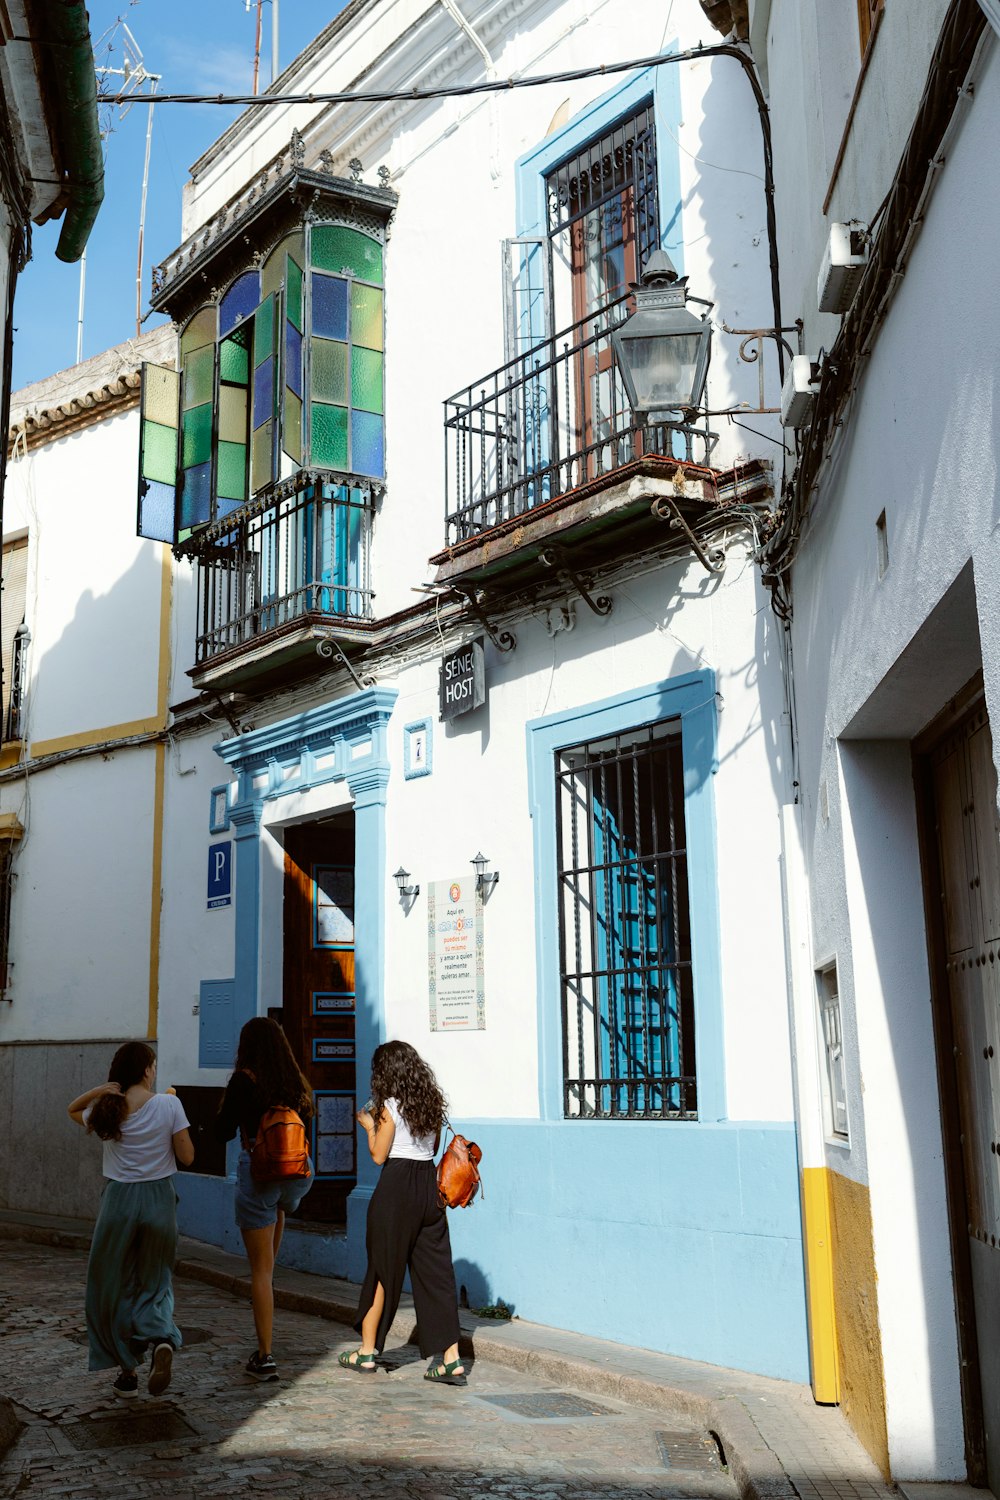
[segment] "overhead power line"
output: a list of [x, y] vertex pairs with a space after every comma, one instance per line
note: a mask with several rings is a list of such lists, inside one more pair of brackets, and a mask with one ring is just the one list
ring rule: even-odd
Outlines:
[[[302, 94], [210, 94], [166, 93], [157, 95], [157, 104], [209, 104], [263, 108], [277, 105], [310, 104], [385, 103], [467, 96], [483, 93], [498, 93], [510, 90], [586, 79], [695, 59], [704, 56], [733, 54], [736, 48], [700, 45], [688, 51], [654, 55], [620, 62], [521, 78], [485, 79], [472, 84], [399, 90], [373, 91], [310, 92]], [[125, 96], [117, 94], [99, 94], [100, 103], [121, 103]]]

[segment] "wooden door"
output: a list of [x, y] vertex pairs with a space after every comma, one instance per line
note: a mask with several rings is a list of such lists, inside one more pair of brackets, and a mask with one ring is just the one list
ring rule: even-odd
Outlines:
[[603, 321], [596, 314], [638, 282], [634, 190], [631, 183], [618, 194], [581, 217], [571, 227], [571, 268], [574, 323], [582, 323], [580, 334], [583, 345], [579, 368], [580, 387], [576, 397], [576, 438], [579, 450], [586, 450], [582, 466], [582, 479], [590, 479], [614, 466], [614, 459], [602, 449], [628, 421], [628, 406], [615, 363], [612, 341]]
[[927, 778], [934, 832], [929, 907], [937, 929], [937, 1003], [947, 1005], [946, 1025], [937, 1029], [943, 1100], [955, 1101], [957, 1147], [952, 1153], [950, 1193], [954, 1244], [960, 1242], [956, 1274], [964, 1363], [974, 1362], [979, 1381], [965, 1382], [967, 1438], [972, 1482], [987, 1481], [1000, 1494], [1000, 825], [991, 731], [984, 702], [980, 700], [930, 753]]
[[356, 1181], [356, 1105], [354, 905], [354, 828], [353, 813], [332, 821], [289, 828], [285, 834], [283, 1005], [282, 1023], [296, 1057], [314, 1091], [316, 1114], [313, 1123], [312, 1155], [316, 1173], [315, 1185], [303, 1201], [298, 1217], [340, 1226], [346, 1224], [346, 1200]]

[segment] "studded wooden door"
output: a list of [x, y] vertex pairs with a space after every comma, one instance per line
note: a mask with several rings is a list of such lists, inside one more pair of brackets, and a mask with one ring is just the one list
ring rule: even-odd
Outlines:
[[991, 729], [982, 699], [931, 753], [929, 765], [941, 910], [940, 932], [950, 1014], [951, 1056], [959, 1121], [962, 1174], [974, 1328], [972, 1344], [977, 1345], [986, 1469], [993, 1491], [1000, 1494], [1000, 828]]

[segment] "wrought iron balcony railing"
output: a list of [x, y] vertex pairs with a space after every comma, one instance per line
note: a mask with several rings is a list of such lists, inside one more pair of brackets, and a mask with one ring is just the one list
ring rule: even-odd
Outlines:
[[527, 351], [445, 401], [447, 546], [457, 543], [600, 478], [641, 457], [655, 455], [706, 464], [716, 439], [705, 427], [662, 422], [639, 425], [632, 412], [613, 356], [612, 331], [632, 310], [632, 294], [626, 294]]
[[221, 655], [298, 624], [360, 622], [372, 617], [369, 559], [374, 486], [365, 481], [339, 475], [302, 473], [278, 486], [266, 505], [249, 508], [208, 529], [190, 548], [198, 567], [198, 614], [196, 665], [203, 665]]

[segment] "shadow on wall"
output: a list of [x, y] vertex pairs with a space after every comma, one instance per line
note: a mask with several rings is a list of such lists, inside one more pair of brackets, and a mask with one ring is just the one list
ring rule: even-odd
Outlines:
[[490, 1277], [476, 1262], [463, 1258], [457, 1258], [454, 1262], [456, 1285], [460, 1307], [483, 1317], [511, 1317], [515, 1315], [515, 1304], [505, 1297], [499, 1294]]

